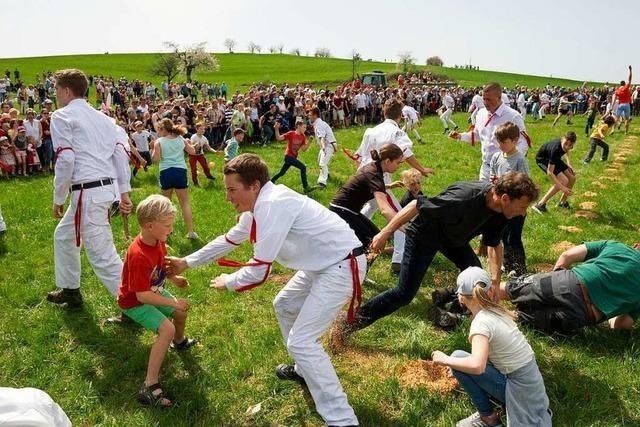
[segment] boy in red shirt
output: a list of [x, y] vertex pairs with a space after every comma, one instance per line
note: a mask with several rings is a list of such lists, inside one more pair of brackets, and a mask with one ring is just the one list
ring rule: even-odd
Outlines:
[[164, 287], [165, 279], [169, 279], [180, 288], [186, 287], [188, 283], [184, 277], [166, 275], [163, 266], [163, 260], [166, 255], [165, 243], [173, 229], [176, 209], [168, 198], [160, 195], [152, 195], [143, 200], [136, 209], [136, 216], [141, 229], [140, 233], [129, 247], [125, 257], [118, 295], [118, 304], [125, 314], [137, 323], [157, 333], [158, 337], [151, 349], [146, 377], [137, 397], [138, 402], [144, 405], [170, 406], [172, 402], [165, 396], [164, 391], [158, 381], [160, 368], [167, 350], [170, 346], [178, 350], [185, 350], [196, 344], [198, 340], [185, 338], [184, 333], [187, 311], [189, 307], [187, 300], [174, 298]]
[[285, 153], [284, 162], [279, 172], [274, 175], [271, 179], [271, 183], [275, 183], [280, 177], [284, 176], [288, 169], [292, 166], [300, 169], [301, 179], [305, 194], [312, 191], [308, 184], [306, 172], [306, 166], [297, 158], [299, 150], [306, 151], [308, 147], [305, 134], [306, 125], [301, 121], [297, 121], [295, 127], [295, 131], [290, 131], [282, 135], [279, 133], [280, 123], [277, 121], [274, 127], [275, 129], [276, 140], [280, 141], [287, 140], [287, 147]]

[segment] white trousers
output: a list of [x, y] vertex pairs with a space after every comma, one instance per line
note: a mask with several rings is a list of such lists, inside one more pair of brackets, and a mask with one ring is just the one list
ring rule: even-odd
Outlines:
[[[117, 296], [118, 289], [121, 278], [122, 262], [118, 255], [113, 242], [113, 238], [109, 220], [110, 207], [118, 197], [114, 185], [98, 187], [83, 191], [80, 226], [81, 246], [84, 246], [89, 262], [101, 282], [113, 296]], [[76, 289], [80, 288], [80, 276], [81, 272], [80, 251], [81, 247], [76, 246], [75, 224], [74, 219], [80, 191], [74, 191], [71, 195], [71, 202], [62, 219], [57, 226], [54, 233], [54, 253], [56, 286], [59, 288]]]
[[457, 127], [456, 123], [452, 121], [451, 116], [453, 113], [453, 109], [447, 108], [440, 116], [440, 120], [443, 124], [444, 128]]
[[6, 224], [2, 215], [1, 208], [0, 211], [0, 232], [2, 231], [6, 231], [7, 227], [6, 228]]
[[[349, 404], [330, 359], [319, 339], [328, 329], [344, 305], [351, 299], [353, 292], [352, 274], [348, 258], [318, 272], [298, 271], [278, 294], [273, 302], [277, 318], [288, 352], [294, 361], [296, 372], [304, 378], [315, 403], [317, 411], [328, 425], [342, 426], [359, 424], [352, 408]], [[363, 282], [366, 272], [366, 257], [362, 255], [357, 258], [360, 281]]]
[[69, 419], [60, 406], [45, 392], [41, 390], [33, 388], [23, 388], [19, 389], [4, 387], [0, 387], [0, 425], [10, 427], [26, 426], [37, 427], [71, 427], [72, 425]]
[[[392, 263], [401, 263], [403, 258], [405, 241], [405, 235], [402, 231], [396, 230], [393, 235], [394, 245], [394, 250], [392, 256]], [[361, 213], [368, 218], [371, 219], [379, 208], [375, 199], [372, 199], [363, 206]], [[392, 192], [387, 191], [387, 194], [390, 198], [392, 204], [398, 212], [402, 209], [402, 208]]]
[[483, 162], [479, 173], [479, 180], [485, 182], [489, 182], [491, 177], [491, 175], [490, 164], [486, 163]]
[[471, 120], [471, 124], [474, 125], [476, 124], [476, 117], [479, 110], [477, 107], [471, 114], [470, 118]]
[[326, 185], [328, 178], [329, 174], [329, 170], [328, 166], [335, 152], [336, 148], [336, 144], [327, 143], [325, 150], [320, 149], [319, 154], [318, 160], [320, 168], [320, 173], [317, 180], [318, 184]]
[[526, 105], [521, 105], [517, 107], [519, 107], [519, 111], [523, 119], [525, 118], [527, 113], [526, 109]]

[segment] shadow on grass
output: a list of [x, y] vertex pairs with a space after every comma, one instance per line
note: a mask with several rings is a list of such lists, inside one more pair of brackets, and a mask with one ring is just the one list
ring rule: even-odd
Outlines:
[[172, 411], [171, 418], [185, 420], [193, 419], [201, 411], [207, 411], [206, 387], [203, 381], [206, 377], [193, 351], [198, 351], [196, 347], [184, 352], [179, 352], [169, 349], [165, 357], [161, 371], [161, 379], [169, 398], [174, 402], [171, 409], [145, 408], [137, 403], [136, 398], [139, 389], [145, 377], [150, 346], [140, 343], [139, 336], [144, 330], [135, 324], [99, 326], [100, 320], [84, 308], [74, 311], [65, 310], [62, 317], [67, 328], [84, 351], [90, 351], [97, 360], [96, 364], [84, 372], [85, 380], [92, 384], [92, 388], [96, 390], [101, 406], [108, 408], [109, 413], [122, 411], [131, 413], [144, 410], [159, 423], [167, 419], [167, 413]]

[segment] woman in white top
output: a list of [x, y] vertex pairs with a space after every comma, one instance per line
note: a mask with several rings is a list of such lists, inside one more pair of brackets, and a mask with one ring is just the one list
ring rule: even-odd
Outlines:
[[477, 411], [469, 417], [458, 422], [457, 426], [462, 427], [502, 426], [499, 415], [495, 412], [491, 399], [498, 401], [506, 407], [508, 426], [552, 426], [551, 414], [543, 380], [538, 368], [533, 351], [513, 320], [513, 314], [494, 302], [488, 293], [491, 282], [489, 274], [479, 267], [469, 267], [458, 275], [457, 284], [457, 292], [460, 303], [468, 308], [473, 317], [468, 338], [472, 347], [471, 354], [457, 349], [450, 357], [439, 351], [435, 351], [431, 356], [434, 362], [451, 368], [452, 373], [470, 397]]

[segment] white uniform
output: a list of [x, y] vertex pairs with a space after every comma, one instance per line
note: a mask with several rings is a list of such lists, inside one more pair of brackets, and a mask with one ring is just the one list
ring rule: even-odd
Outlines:
[[325, 145], [325, 149], [320, 148], [319, 153], [319, 159], [320, 173], [317, 182], [321, 185], [326, 186], [329, 174], [329, 170], [328, 166], [333, 156], [337, 149], [337, 142], [333, 132], [330, 126], [320, 118], [319, 118], [313, 123], [315, 135], [319, 145], [319, 138], [324, 138], [326, 143]]
[[525, 118], [526, 116], [526, 103], [525, 96], [523, 92], [522, 92], [518, 95], [516, 103], [519, 111], [522, 117]]
[[[364, 134], [361, 144], [355, 154], [360, 157], [360, 162], [359, 169], [375, 161], [371, 157], [371, 150], [380, 150], [382, 146], [388, 143], [392, 143], [398, 146], [403, 152], [403, 160], [415, 155], [412, 150], [413, 143], [404, 131], [400, 129], [395, 121], [387, 118], [384, 122], [372, 128], [367, 129]], [[404, 250], [405, 235], [401, 230], [394, 232], [394, 251], [392, 257], [392, 263], [399, 263], [402, 261]], [[376, 200], [372, 199], [363, 206], [361, 213], [371, 220], [378, 208]], [[402, 209], [398, 201], [391, 191], [386, 191], [387, 198], [393, 209], [397, 212]], [[383, 176], [385, 184], [390, 184], [392, 180], [390, 173], [385, 172]]]
[[484, 108], [484, 103], [481, 95], [477, 94], [475, 95], [474, 95], [472, 99], [470, 108], [471, 110], [471, 122], [474, 126], [476, 123], [476, 118], [477, 114], [480, 109]]
[[445, 94], [442, 98], [442, 104], [446, 110], [440, 115], [440, 119], [445, 129], [449, 129], [450, 127], [457, 128], [456, 123], [452, 121], [451, 116], [453, 114], [455, 103], [454, 99], [448, 94]]
[[6, 224], [2, 215], [1, 208], [0, 210], [0, 232], [6, 231], [7, 227], [6, 228]]
[[41, 135], [41, 128], [40, 121], [34, 118], [33, 121], [25, 120], [23, 121], [23, 125], [26, 130], [26, 136], [31, 136], [34, 138], [35, 146], [39, 148], [42, 144]]
[[0, 425], [9, 427], [13, 426], [48, 427], [71, 427], [72, 425], [69, 419], [60, 406], [45, 392], [41, 390], [33, 388], [23, 388], [19, 389], [4, 387], [0, 387]]
[[550, 98], [548, 94], [544, 92], [540, 94], [540, 106], [538, 114], [538, 118], [542, 120], [545, 116], [546, 109], [548, 108], [550, 102]]
[[418, 112], [412, 107], [405, 104], [402, 109], [402, 114], [405, 121], [405, 127], [403, 127], [403, 131], [404, 130], [412, 131], [418, 140], [418, 141], [422, 141], [422, 139], [416, 128], [419, 118]]
[[[56, 284], [59, 288], [76, 289], [80, 288], [80, 242], [84, 244], [88, 259], [98, 277], [112, 295], [117, 296], [122, 266], [122, 262], [116, 251], [109, 222], [109, 210], [113, 202], [119, 199], [119, 195], [130, 191], [130, 179], [129, 160], [125, 147], [129, 140], [124, 130], [116, 125], [109, 117], [94, 109], [83, 99], [74, 99], [65, 107], [54, 112], [51, 119], [51, 132], [53, 144], [57, 154], [54, 182], [54, 204], [64, 205], [72, 185], [101, 181], [106, 185], [71, 192], [71, 202], [54, 233], [54, 252]], [[77, 216], [76, 211], [80, 204], [81, 208]], [[112, 180], [111, 185], [104, 180]]]
[[522, 116], [515, 110], [503, 103], [498, 108], [493, 115], [485, 108], [481, 109], [477, 115], [477, 121], [473, 130], [461, 134], [461, 141], [470, 142], [473, 146], [477, 142], [481, 143], [482, 160], [482, 164], [479, 175], [479, 180], [484, 181], [490, 181], [490, 163], [491, 159], [495, 153], [500, 152], [499, 145], [495, 136], [495, 129], [506, 122], [511, 122], [518, 126], [521, 132], [517, 144], [517, 148], [525, 157], [529, 147], [528, 137]]
[[226, 235], [220, 236], [186, 258], [189, 267], [200, 266], [226, 255], [248, 238], [254, 243], [253, 258], [235, 272], [225, 276], [227, 289], [239, 292], [258, 286], [267, 280], [272, 262], [277, 261], [284, 266], [298, 271], [278, 294], [273, 303], [280, 328], [289, 353], [295, 362], [296, 372], [304, 378], [316, 405], [316, 409], [328, 425], [357, 425], [358, 421], [349, 403], [329, 358], [319, 341], [346, 302], [358, 296], [359, 286], [366, 273], [366, 259], [364, 255], [349, 257], [350, 253], [361, 245], [355, 234], [341, 218], [314, 200], [299, 194], [284, 186], [267, 182], [259, 193], [253, 212], [244, 212], [238, 222]]

